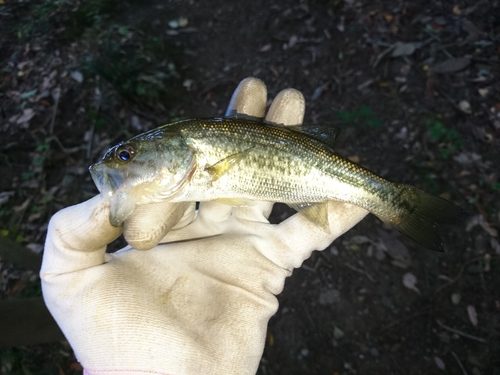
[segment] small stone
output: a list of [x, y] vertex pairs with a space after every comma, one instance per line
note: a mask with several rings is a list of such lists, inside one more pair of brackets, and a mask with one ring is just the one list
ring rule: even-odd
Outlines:
[[461, 295], [458, 293], [453, 293], [451, 296], [451, 300], [454, 305], [458, 305], [460, 303], [461, 299]]

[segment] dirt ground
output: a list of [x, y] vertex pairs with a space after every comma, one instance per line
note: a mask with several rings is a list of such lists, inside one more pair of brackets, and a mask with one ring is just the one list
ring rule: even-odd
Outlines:
[[[336, 123], [342, 128], [336, 151], [390, 180], [408, 183], [461, 205], [471, 215], [462, 225], [442, 229], [446, 252], [434, 253], [399, 235], [371, 215], [321, 253], [316, 251], [287, 281], [277, 314], [270, 321], [265, 351], [258, 374], [500, 374], [500, 202], [500, 0], [416, 1], [389, 0], [374, 2], [362, 0], [262, 1], [182, 0], [134, 2], [57, 0], [18, 1], [0, 0], [0, 234], [40, 254], [50, 216], [62, 208], [89, 198], [97, 193], [87, 169], [110, 145], [146, 130], [180, 118], [221, 116], [239, 80], [252, 75], [265, 81], [271, 98], [283, 88], [293, 87], [303, 92], [307, 103], [305, 123]], [[1, 374], [77, 374], [82, 372], [66, 342], [0, 349]], [[0, 295], [2, 300], [40, 295], [36, 270], [24, 270], [0, 257]], [[290, 214], [289, 209], [277, 204], [270, 221], [278, 222]]]

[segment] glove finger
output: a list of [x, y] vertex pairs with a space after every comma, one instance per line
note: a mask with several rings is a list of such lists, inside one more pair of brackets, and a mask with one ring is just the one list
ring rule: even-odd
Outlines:
[[[305, 111], [305, 101], [302, 93], [294, 89], [286, 89], [279, 92], [273, 101], [265, 118], [264, 122], [287, 125], [297, 125], [302, 123]], [[256, 205], [236, 207], [233, 213], [241, 219], [246, 220], [266, 222], [271, 213], [274, 202], [257, 202]]]
[[195, 238], [202, 238], [208, 236], [216, 236], [222, 233], [227, 229], [228, 221], [232, 214], [233, 207], [227, 204], [215, 201], [208, 201], [201, 203], [195, 220], [188, 225], [177, 230], [173, 230], [166, 235], [162, 242], [174, 242], [187, 240], [191, 240]]
[[328, 246], [337, 238], [350, 229], [365, 217], [369, 212], [363, 208], [350, 204], [337, 201], [328, 201], [328, 210], [329, 233], [320, 227], [308, 220], [304, 215], [296, 214], [279, 224], [276, 229], [277, 235], [285, 245], [284, 248], [290, 249], [286, 253], [277, 255], [281, 258], [281, 266], [288, 269], [300, 267], [303, 261], [309, 257], [312, 251], [317, 250], [323, 250]]
[[143, 205], [136, 208], [132, 215], [124, 222], [124, 236], [127, 242], [133, 247], [138, 250], [148, 250], [156, 246], [166, 235], [177, 224], [181, 221], [186, 225], [194, 219], [194, 203], [190, 202], [173, 203], [169, 202], [162, 202]]
[[233, 94], [227, 109], [225, 116], [228, 117], [243, 115], [247, 117], [261, 120], [264, 116], [267, 97], [267, 89], [264, 83], [260, 80], [252, 76], [241, 81]]
[[106, 246], [121, 234], [123, 228], [112, 226], [109, 220], [109, 203], [99, 195], [78, 205], [66, 208], [58, 212], [51, 218], [48, 229], [41, 274], [63, 274], [103, 264]]
[[288, 125], [300, 125], [303, 121], [305, 110], [305, 100], [301, 92], [292, 88], [281, 90], [273, 101], [268, 111], [264, 121], [270, 123]]
[[259, 222], [268, 223], [268, 219], [271, 213], [274, 204], [273, 202], [259, 201], [253, 201], [247, 205], [237, 206], [233, 208], [233, 215], [241, 220], [250, 221], [255, 221]]

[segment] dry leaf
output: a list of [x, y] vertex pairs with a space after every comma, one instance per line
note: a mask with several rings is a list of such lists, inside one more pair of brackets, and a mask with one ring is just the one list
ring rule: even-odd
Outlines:
[[500, 255], [500, 245], [498, 241], [494, 238], [490, 238], [490, 244], [492, 248], [496, 253]]
[[486, 220], [485, 222], [483, 215], [482, 218], [483, 219], [480, 223], [481, 227], [492, 237], [497, 237], [498, 235], [498, 233], [496, 229], [492, 227], [491, 226]]
[[14, 191], [3, 191], [5, 192], [0, 192], [0, 205], [1, 205], [7, 202], [15, 193]]
[[434, 358], [436, 364], [439, 369], [444, 370], [445, 370], [446, 367], [442, 359], [436, 356]]
[[272, 44], [270, 43], [267, 44], [261, 47], [259, 51], [262, 52], [266, 52], [271, 50], [272, 46]]
[[480, 95], [480, 96], [484, 98], [485, 97], [489, 94], [489, 88], [479, 88], [478, 91]]
[[456, 4], [453, 8], [453, 13], [456, 15], [461, 15], [462, 13], [462, 12], [459, 6], [457, 5]]
[[76, 71], [70, 73], [69, 76], [75, 80], [76, 82], [81, 83], [83, 82], [83, 74], [77, 70], [74, 70]]
[[479, 225], [492, 237], [497, 237], [498, 233], [496, 229], [491, 226], [486, 220], [485, 222], [484, 216], [481, 214], [473, 216], [469, 219], [469, 220], [466, 226], [466, 231], [469, 232], [476, 226]]
[[405, 43], [397, 42], [391, 54], [392, 57], [408, 56], [412, 55], [415, 51], [420, 45], [419, 43]]
[[417, 279], [415, 275], [409, 272], [403, 276], [403, 285], [407, 288], [415, 291], [420, 294], [420, 292], [418, 288], [416, 287]]
[[468, 305], [467, 308], [467, 312], [470, 320], [473, 326], [475, 327], [478, 325], [477, 314], [476, 310], [473, 305]]
[[19, 124], [26, 123], [30, 121], [35, 115], [35, 112], [30, 108], [26, 108], [25, 110], [24, 108], [23, 114], [17, 119], [16, 123]]
[[432, 67], [431, 70], [434, 73], [442, 74], [447, 73], [451, 73], [459, 71], [466, 68], [470, 63], [471, 61], [469, 57], [462, 57], [458, 58], [455, 58], [447, 60]]
[[[381, 240], [376, 245], [386, 252], [394, 260], [398, 262], [392, 262], [392, 264], [401, 268], [405, 268], [404, 265], [406, 265], [406, 268], [411, 265], [411, 258], [410, 253], [406, 246], [397, 238], [392, 234], [382, 230], [376, 230]], [[395, 234], [397, 232], [391, 232]]]

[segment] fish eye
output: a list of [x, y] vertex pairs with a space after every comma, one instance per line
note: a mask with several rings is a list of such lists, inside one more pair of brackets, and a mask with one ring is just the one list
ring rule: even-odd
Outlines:
[[134, 156], [135, 152], [134, 148], [130, 145], [126, 144], [117, 148], [116, 152], [115, 153], [115, 157], [120, 161], [124, 162], [128, 162], [132, 160]]

